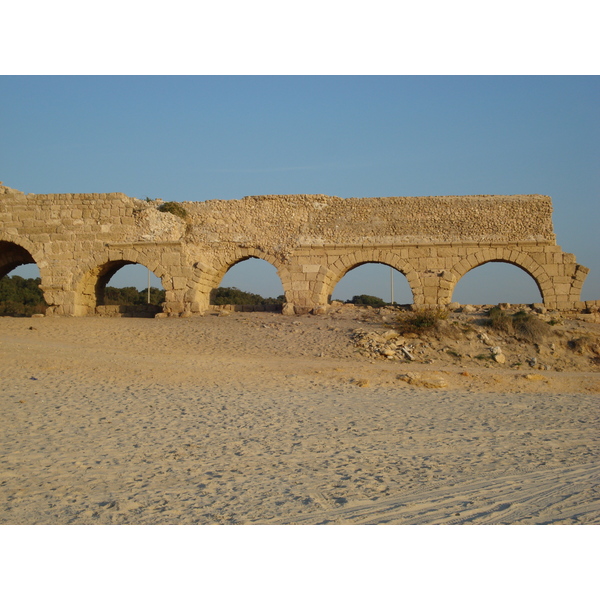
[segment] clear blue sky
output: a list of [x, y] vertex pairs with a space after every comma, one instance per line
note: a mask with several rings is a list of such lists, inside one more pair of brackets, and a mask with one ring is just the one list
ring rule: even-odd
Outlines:
[[[0, 179], [8, 186], [32, 193], [90, 192], [121, 192], [134, 197], [159, 197], [169, 201], [196, 201], [240, 198], [247, 195], [317, 193], [344, 197], [497, 194], [545, 194], [553, 197], [555, 229], [559, 245], [591, 270], [583, 289], [582, 299], [600, 299], [600, 77], [592, 76], [0, 76]], [[470, 272], [458, 285], [454, 299], [464, 302], [531, 302], [540, 300], [534, 281], [516, 267], [490, 263]], [[258, 268], [256, 260], [238, 265], [222, 283], [269, 295], [282, 293], [273, 271]], [[363, 267], [350, 275], [361, 276], [353, 283], [342, 282], [333, 297], [366, 293], [390, 299], [389, 269]], [[409, 302], [402, 275], [396, 274], [396, 300]], [[144, 279], [133, 284], [145, 287]]]

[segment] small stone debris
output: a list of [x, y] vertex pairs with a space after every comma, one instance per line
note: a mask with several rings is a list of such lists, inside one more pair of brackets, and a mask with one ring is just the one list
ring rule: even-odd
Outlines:
[[528, 380], [537, 381], [545, 381], [546, 379], [547, 378], [539, 374], [527, 374], [523, 376], [523, 377]]
[[490, 349], [492, 356], [496, 363], [503, 364], [506, 362], [506, 358], [502, 351], [502, 350], [499, 346], [495, 346]]
[[405, 347], [401, 347], [401, 350], [405, 356], [408, 360], [413, 361], [415, 360], [414, 356], [410, 353], [409, 349]]
[[434, 373], [420, 373], [411, 372], [403, 374], [399, 374], [396, 378], [409, 384], [431, 389], [438, 389], [447, 387], [448, 385], [447, 381], [439, 375]]
[[406, 344], [406, 340], [395, 331], [391, 329], [383, 332], [368, 332], [363, 329], [356, 329], [351, 333], [351, 338], [355, 346], [360, 350], [363, 355], [373, 359], [396, 360], [405, 359], [416, 360], [412, 353], [413, 345]]

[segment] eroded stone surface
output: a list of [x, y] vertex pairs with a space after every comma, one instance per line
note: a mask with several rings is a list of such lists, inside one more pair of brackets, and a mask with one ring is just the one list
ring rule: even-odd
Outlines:
[[456, 282], [472, 268], [493, 260], [518, 265], [535, 279], [544, 300], [544, 308], [571, 309], [577, 305], [588, 268], [576, 264], [575, 256], [557, 247], [553, 228], [551, 198], [542, 195], [441, 197], [345, 198], [311, 195], [246, 197], [240, 200], [216, 200], [180, 203], [188, 216], [181, 217], [159, 210], [162, 200], [148, 202], [120, 194], [28, 194], [0, 185], [0, 277], [20, 264], [37, 263], [50, 314], [77, 315], [95, 314], [103, 302], [103, 290], [110, 277], [125, 264], [140, 263], [158, 275], [166, 291], [165, 313], [198, 313], [209, 309], [211, 293], [231, 266], [250, 257], [262, 258], [276, 267], [284, 288], [287, 314], [304, 314], [327, 306], [335, 285], [351, 269], [368, 261], [390, 265], [406, 275], [417, 307], [449, 305]]

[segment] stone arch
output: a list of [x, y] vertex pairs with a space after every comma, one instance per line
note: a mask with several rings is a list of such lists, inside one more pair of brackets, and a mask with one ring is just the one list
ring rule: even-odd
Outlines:
[[402, 273], [406, 277], [413, 296], [413, 303], [423, 303], [422, 283], [419, 275], [408, 261], [399, 257], [396, 252], [364, 248], [341, 256], [329, 267], [329, 276], [324, 283], [317, 303], [324, 305], [330, 303], [330, 298], [337, 284], [348, 272], [364, 264], [371, 263], [377, 263], [390, 266]]
[[0, 278], [5, 276], [17, 267], [28, 264], [37, 264], [31, 252], [25, 246], [8, 241], [0, 240]]
[[51, 287], [52, 275], [47, 262], [44, 258], [42, 252], [26, 239], [23, 239], [3, 233], [0, 237], [0, 279], [8, 274], [16, 267], [28, 264], [36, 264], [40, 272], [40, 276], [41, 282], [39, 286], [43, 293], [47, 304], [52, 305], [54, 299], [48, 289]]
[[464, 275], [473, 269], [489, 262], [501, 262], [511, 264], [526, 272], [535, 281], [544, 303], [553, 293], [552, 282], [545, 269], [529, 255], [518, 250], [505, 248], [488, 248], [469, 254], [463, 258], [449, 271], [452, 276], [451, 285], [446, 289], [441, 290], [440, 304], [448, 304], [451, 300], [456, 284]]
[[127, 265], [139, 264], [147, 268], [159, 278], [166, 293], [172, 289], [172, 279], [161, 264], [150, 260], [146, 256], [134, 251], [129, 250], [120, 257], [111, 256], [102, 258], [92, 266], [88, 265], [82, 269], [82, 273], [75, 284], [75, 300], [76, 314], [88, 314], [93, 313], [97, 306], [104, 304], [104, 291], [107, 284], [115, 273], [123, 267]]
[[44, 259], [42, 250], [33, 244], [28, 240], [2, 232], [0, 232], [0, 278], [6, 275], [16, 267], [27, 264], [36, 264], [40, 270], [40, 274], [41, 278], [48, 277], [47, 263]]
[[225, 274], [235, 265], [252, 258], [256, 258], [264, 260], [276, 268], [277, 274], [282, 284], [285, 295], [291, 289], [288, 270], [281, 259], [274, 255], [257, 248], [235, 248], [233, 251], [220, 255], [210, 264], [199, 261], [194, 264], [195, 272], [193, 279], [194, 289], [185, 297], [191, 304], [193, 310], [205, 310], [210, 304], [211, 295], [214, 289], [218, 288]]

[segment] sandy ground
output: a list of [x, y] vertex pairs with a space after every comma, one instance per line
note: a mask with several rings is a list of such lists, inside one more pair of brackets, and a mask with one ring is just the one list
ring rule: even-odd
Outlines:
[[469, 524], [600, 524], [600, 372], [587, 357], [546, 358], [547, 370], [534, 369], [513, 358], [502, 365], [469, 357], [465, 347], [478, 343], [477, 339], [466, 340], [460, 358], [431, 343], [412, 361], [371, 359], [355, 345], [356, 329], [384, 331], [384, 323], [355, 314], [291, 317], [268, 313], [238, 313], [185, 319], [45, 318], [34, 319], [0, 318], [0, 524]]

